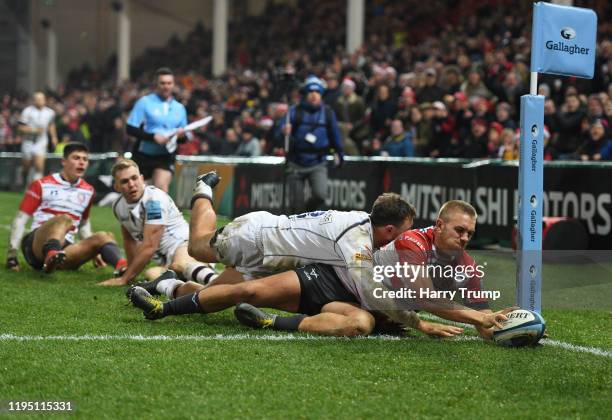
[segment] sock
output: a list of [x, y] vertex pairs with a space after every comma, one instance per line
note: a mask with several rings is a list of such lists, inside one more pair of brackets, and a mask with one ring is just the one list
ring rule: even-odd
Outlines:
[[194, 292], [194, 293], [182, 296], [178, 298], [164, 303], [163, 306], [163, 316], [172, 315], [179, 315], [196, 313], [200, 313], [202, 312], [199, 306], [199, 301], [198, 292]]
[[127, 260], [125, 258], [121, 258], [116, 264], [114, 268], [115, 268], [115, 270], [122, 268], [127, 266]]
[[60, 241], [56, 239], [48, 239], [43, 245], [43, 254], [45, 258], [50, 251], [59, 251], [63, 248]]
[[165, 279], [160, 281], [156, 286], [156, 290], [161, 294], [165, 295], [170, 299], [174, 299], [174, 291], [180, 286], [184, 284], [184, 282], [178, 279], [174, 278]]
[[197, 262], [193, 262], [187, 264], [183, 273], [184, 277], [189, 280], [191, 280], [203, 285], [206, 285], [218, 277], [216, 272], [210, 265]]
[[277, 330], [286, 331], [298, 331], [298, 328], [303, 319], [307, 317], [307, 315], [300, 314], [296, 315], [285, 317], [276, 316], [273, 323], [273, 329]]
[[122, 258], [120, 250], [117, 244], [113, 242], [108, 242], [100, 248], [100, 253], [104, 262], [116, 268], [119, 262]]

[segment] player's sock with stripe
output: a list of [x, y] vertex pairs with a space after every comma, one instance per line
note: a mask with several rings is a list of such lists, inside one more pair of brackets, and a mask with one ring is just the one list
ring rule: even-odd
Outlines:
[[165, 295], [170, 299], [174, 299], [174, 293], [176, 289], [186, 283], [176, 278], [170, 278], [159, 281], [155, 289], [161, 294]]
[[201, 313], [202, 311], [199, 305], [199, 292], [193, 292], [195, 293], [188, 294], [164, 303], [163, 306], [163, 316], [172, 315], [179, 315], [197, 313]]
[[193, 262], [187, 264], [183, 273], [184, 277], [191, 280], [203, 285], [207, 285], [218, 277], [216, 272], [209, 264], [205, 264], [198, 262]]
[[100, 248], [100, 254], [103, 261], [116, 269], [119, 268], [118, 264], [122, 259], [121, 252], [117, 244], [113, 242], [108, 242]]
[[61, 242], [59, 240], [55, 239], [48, 239], [43, 245], [43, 246], [42, 250], [45, 258], [50, 251], [60, 251], [62, 248]]
[[308, 316], [301, 314], [290, 316], [284, 317], [276, 316], [273, 321], [272, 328], [276, 330], [287, 331], [298, 331], [299, 326], [303, 319]]

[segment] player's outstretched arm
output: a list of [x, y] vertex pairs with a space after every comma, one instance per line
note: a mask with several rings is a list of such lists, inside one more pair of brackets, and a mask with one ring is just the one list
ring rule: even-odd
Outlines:
[[132, 262], [136, 253], [137, 244], [131, 235], [123, 225], [121, 227], [121, 232], [123, 239], [124, 248], [128, 262]]
[[164, 225], [145, 225], [143, 233], [143, 241], [136, 249], [132, 260], [128, 260], [128, 268], [121, 277], [110, 279], [100, 283], [98, 285], [109, 286], [119, 286], [128, 284], [139, 275], [151, 259], [158, 248], [161, 238], [165, 229]]

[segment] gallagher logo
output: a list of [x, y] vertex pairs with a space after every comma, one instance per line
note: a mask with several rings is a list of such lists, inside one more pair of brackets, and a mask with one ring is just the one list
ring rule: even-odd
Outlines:
[[563, 38], [566, 40], [570, 40], [575, 38], [576, 36], [576, 32], [573, 28], [569, 27], [566, 27], [562, 28], [560, 33], [562, 38]]
[[[562, 41], [556, 41], [548, 40], [545, 44], [546, 49], [570, 54], [587, 55], [589, 54], [590, 48], [581, 47], [577, 44], [569, 44]], [[561, 38], [565, 41], [569, 41], [574, 39], [577, 35], [576, 31], [571, 26], [561, 28], [560, 34]]]

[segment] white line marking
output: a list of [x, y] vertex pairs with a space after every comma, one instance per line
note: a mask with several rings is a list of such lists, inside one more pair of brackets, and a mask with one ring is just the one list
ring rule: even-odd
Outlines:
[[581, 346], [555, 340], [543, 339], [542, 341], [542, 345], [556, 347], [571, 351], [578, 352], [587, 353], [600, 356], [608, 357], [612, 357], [612, 351], [610, 351], [594, 347]]
[[[26, 335], [0, 334], [0, 341], [81, 341], [196, 341], [240, 341], [244, 340], [261, 341], [323, 341], [346, 340], [389, 341], [413, 340], [420, 338], [416, 337], [403, 338], [403, 337], [385, 335], [350, 338], [333, 337], [325, 336], [284, 334], [280, 335], [260, 335], [240, 334], [228, 335], [220, 334], [207, 336], [195, 335], [174, 336], [168, 335], [53, 335], [46, 336], [38, 335]], [[612, 351], [597, 348], [575, 345], [555, 340], [543, 339], [542, 344], [546, 346], [555, 347], [570, 351], [585, 353], [606, 357], [612, 357]], [[480, 337], [472, 336], [460, 336], [444, 341], [481, 341]]]

